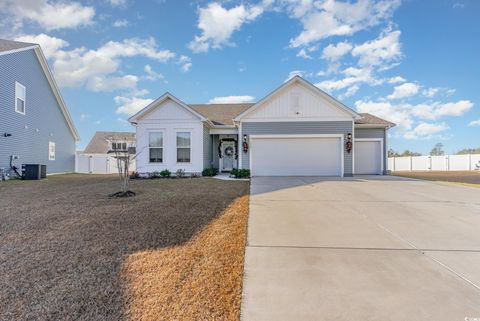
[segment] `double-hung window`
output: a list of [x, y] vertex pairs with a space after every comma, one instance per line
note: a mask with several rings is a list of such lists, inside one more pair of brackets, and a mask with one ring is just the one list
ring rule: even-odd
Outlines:
[[48, 157], [49, 160], [55, 160], [55, 142], [49, 142]]
[[17, 82], [15, 82], [15, 111], [18, 113], [25, 115], [26, 103], [25, 105], [26, 99], [26, 87], [21, 84]]
[[161, 132], [150, 132], [149, 135], [149, 162], [152, 163], [162, 163], [163, 161], [163, 133]]
[[189, 132], [177, 132], [176, 140], [177, 152], [177, 163], [190, 163], [191, 157], [191, 133]]

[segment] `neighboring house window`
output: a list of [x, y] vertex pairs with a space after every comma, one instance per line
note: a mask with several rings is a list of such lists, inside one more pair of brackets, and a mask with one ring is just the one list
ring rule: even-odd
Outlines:
[[150, 132], [149, 135], [149, 162], [152, 163], [162, 163], [163, 161], [163, 133], [161, 132]]
[[21, 114], [25, 115], [26, 104], [26, 87], [21, 84], [17, 82], [15, 84], [15, 111]]
[[190, 132], [177, 132], [177, 136], [176, 140], [177, 146], [177, 162], [180, 163], [188, 163], [190, 162], [191, 140], [191, 136]]
[[127, 149], [127, 144], [126, 142], [120, 143], [121, 142], [116, 143], [118, 142], [113, 142], [112, 145], [112, 150], [121, 150], [123, 151]]
[[48, 154], [49, 160], [55, 160], [55, 142], [49, 142], [49, 150]]

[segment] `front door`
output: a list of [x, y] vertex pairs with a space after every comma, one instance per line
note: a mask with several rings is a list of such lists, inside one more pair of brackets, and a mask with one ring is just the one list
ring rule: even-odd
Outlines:
[[230, 171], [234, 168], [235, 156], [235, 142], [231, 141], [225, 141], [227, 142], [222, 142], [222, 148], [221, 146], [222, 154], [222, 171]]

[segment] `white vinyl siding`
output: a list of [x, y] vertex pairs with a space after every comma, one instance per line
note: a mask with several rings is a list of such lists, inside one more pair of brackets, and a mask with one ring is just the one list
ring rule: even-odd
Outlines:
[[161, 132], [150, 132], [149, 135], [149, 162], [152, 163], [162, 163], [163, 161], [163, 133]]
[[190, 163], [191, 159], [191, 133], [189, 132], [177, 132], [176, 138], [177, 156], [177, 163]]
[[48, 151], [48, 159], [51, 160], [55, 160], [55, 153], [56, 155], [55, 146], [55, 142], [49, 142]]
[[15, 111], [18, 113], [25, 115], [26, 107], [26, 87], [21, 84], [17, 82], [15, 82]]

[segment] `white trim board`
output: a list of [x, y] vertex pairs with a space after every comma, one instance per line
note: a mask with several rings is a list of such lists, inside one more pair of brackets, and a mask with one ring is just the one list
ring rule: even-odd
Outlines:
[[[250, 146], [252, 146], [252, 140], [259, 139], [277, 139], [294, 138], [292, 139], [299, 138], [340, 138], [340, 154], [341, 166], [340, 171], [341, 169], [340, 177], [344, 177], [345, 175], [344, 167], [345, 163], [344, 152], [344, 134], [268, 134], [262, 135], [258, 134], [249, 135], [250, 142]], [[253, 150], [251, 147], [249, 150], [249, 162], [250, 172], [253, 173], [253, 161], [252, 163], [253, 155]]]

